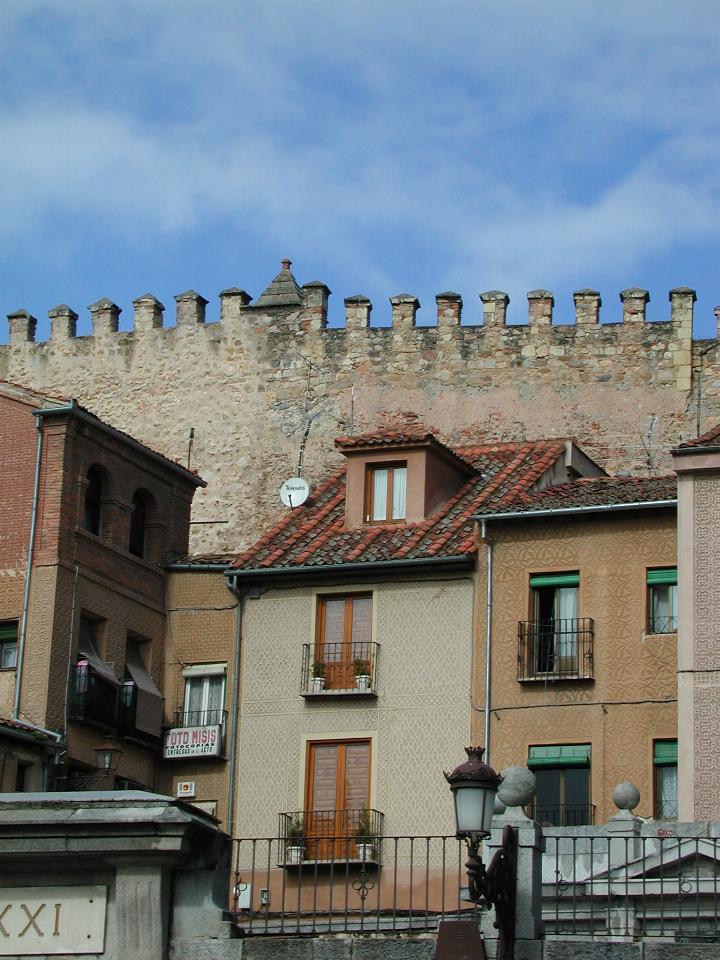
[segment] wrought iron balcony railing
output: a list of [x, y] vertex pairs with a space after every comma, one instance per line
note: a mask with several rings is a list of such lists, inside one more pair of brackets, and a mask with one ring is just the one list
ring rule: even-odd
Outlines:
[[561, 803], [557, 804], [543, 803], [536, 800], [533, 804], [529, 805], [527, 809], [528, 816], [545, 826], [570, 827], [589, 825], [594, 825], [595, 806], [589, 803], [583, 804], [569, 804]]
[[175, 725], [178, 727], [196, 727], [220, 725], [224, 728], [227, 712], [219, 708], [214, 708], [203, 710], [177, 710]]
[[366, 808], [361, 809], [305, 810], [281, 813], [279, 817], [279, 828], [280, 850], [284, 857], [284, 866], [309, 861], [321, 863], [341, 860], [379, 863], [381, 854], [384, 815], [377, 810]]
[[79, 720], [105, 728], [116, 729], [118, 714], [118, 687], [107, 680], [87, 662], [78, 664], [74, 669], [69, 712], [72, 719]]
[[651, 634], [665, 634], [677, 632], [677, 616], [655, 616], [651, 615], [648, 624], [648, 632]]
[[373, 642], [350, 642], [342, 643], [304, 644], [303, 651], [301, 693], [305, 696], [337, 694], [375, 696], [378, 658], [380, 645]]
[[126, 680], [119, 689], [118, 694], [117, 727], [118, 733], [128, 739], [133, 740], [147, 746], [160, 747], [160, 737], [137, 728], [136, 723], [138, 687], [134, 682]]
[[593, 650], [594, 622], [592, 618], [577, 619], [561, 619], [522, 621], [518, 624], [518, 680], [593, 679]]

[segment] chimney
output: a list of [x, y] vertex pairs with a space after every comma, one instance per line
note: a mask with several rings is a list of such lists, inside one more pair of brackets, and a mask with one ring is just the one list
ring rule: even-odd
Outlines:
[[451, 291], [447, 291], [436, 295], [437, 313], [437, 324], [438, 328], [448, 326], [460, 326], [463, 303], [461, 295]]
[[418, 299], [412, 295], [408, 294], [401, 294], [390, 298], [392, 326], [393, 330], [398, 330], [415, 327], [417, 310], [421, 307]]
[[531, 291], [527, 293], [528, 302], [528, 311], [529, 323], [533, 325], [550, 325], [552, 322], [552, 314], [554, 303], [554, 299], [553, 295], [550, 291], [541, 289]]
[[650, 298], [647, 290], [639, 288], [629, 288], [620, 292], [620, 298], [623, 304], [623, 323], [632, 323], [645, 322], [646, 318], [646, 305]]
[[71, 339], [76, 336], [77, 323], [78, 315], [67, 304], [61, 304], [50, 310], [48, 313], [51, 323], [50, 339], [60, 341]]
[[119, 320], [119, 316], [122, 310], [118, 306], [107, 298], [104, 298], [88, 306], [88, 308], [91, 312], [93, 335], [98, 336], [106, 335], [118, 332]]
[[35, 340], [37, 321], [35, 317], [25, 310], [19, 310], [7, 315], [9, 326], [9, 342], [11, 345], [16, 343], [31, 342]]
[[507, 307], [509, 303], [509, 295], [503, 291], [493, 290], [479, 294], [483, 304], [484, 324], [486, 327], [497, 326], [504, 326], [506, 322]]
[[576, 325], [581, 326], [598, 324], [600, 319], [600, 308], [602, 303], [600, 293], [594, 289], [584, 288], [573, 293], [576, 315]]
[[369, 327], [372, 308], [371, 301], [365, 296], [358, 294], [344, 299], [346, 323], [346, 329], [357, 329]]
[[143, 332], [149, 330], [159, 328], [163, 326], [163, 319], [164, 305], [153, 295], [149, 293], [138, 298], [133, 301], [134, 309], [134, 330]]
[[176, 326], [191, 326], [205, 323], [205, 309], [208, 301], [194, 290], [189, 290], [175, 296], [176, 305]]

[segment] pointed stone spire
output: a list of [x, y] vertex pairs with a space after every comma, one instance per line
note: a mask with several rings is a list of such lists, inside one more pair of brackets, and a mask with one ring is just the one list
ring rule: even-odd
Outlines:
[[290, 270], [291, 261], [287, 258], [282, 261], [282, 269], [263, 293], [257, 300], [253, 306], [258, 307], [287, 306], [297, 306], [303, 303], [302, 292]]

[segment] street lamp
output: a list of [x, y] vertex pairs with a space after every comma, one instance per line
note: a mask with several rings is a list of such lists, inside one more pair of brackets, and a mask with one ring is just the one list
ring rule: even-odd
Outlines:
[[94, 748], [97, 768], [101, 772], [100, 776], [104, 777], [108, 777], [117, 770], [122, 750], [112, 743], [107, 742]]
[[468, 850], [467, 866], [469, 898], [475, 904], [483, 903], [487, 908], [494, 907], [496, 912], [496, 925], [499, 929], [497, 960], [513, 958], [514, 946], [516, 866], [517, 860], [517, 834], [514, 828], [508, 825], [504, 828], [501, 847], [497, 850], [488, 868], [484, 865], [480, 852], [480, 841], [490, 836], [495, 799], [502, 778], [483, 760], [484, 749], [480, 747], [466, 747], [467, 760], [455, 768], [450, 774], [444, 773], [454, 797], [457, 837], [466, 841]]

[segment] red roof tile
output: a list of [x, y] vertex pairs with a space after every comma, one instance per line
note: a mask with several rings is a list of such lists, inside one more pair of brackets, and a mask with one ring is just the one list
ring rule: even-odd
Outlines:
[[675, 476], [664, 476], [652, 478], [622, 477], [581, 478], [565, 483], [549, 487], [536, 493], [521, 492], [511, 499], [478, 511], [480, 515], [501, 515], [505, 513], [527, 513], [598, 506], [608, 506], [660, 501], [675, 501], [677, 496], [677, 484]]
[[[313, 491], [303, 506], [289, 513], [251, 547], [239, 555], [231, 566], [234, 570], [269, 569], [290, 569], [294, 567], [387, 561], [410, 561], [426, 558], [470, 557], [476, 551], [473, 514], [492, 506], [504, 504], [531, 488], [552, 464], [564, 454], [565, 440], [560, 439], [517, 443], [490, 443], [449, 450], [473, 468], [473, 473], [439, 512], [419, 523], [396, 526], [370, 526], [349, 530], [345, 528], [345, 467], [341, 469]], [[394, 437], [393, 443], [407, 442], [396, 438], [409, 434], [382, 434]], [[364, 437], [376, 437], [381, 444], [379, 433]]]
[[678, 449], [681, 450], [686, 448], [703, 447], [711, 447], [720, 446], [720, 423], [709, 431], [699, 437], [687, 441], [679, 445]]

